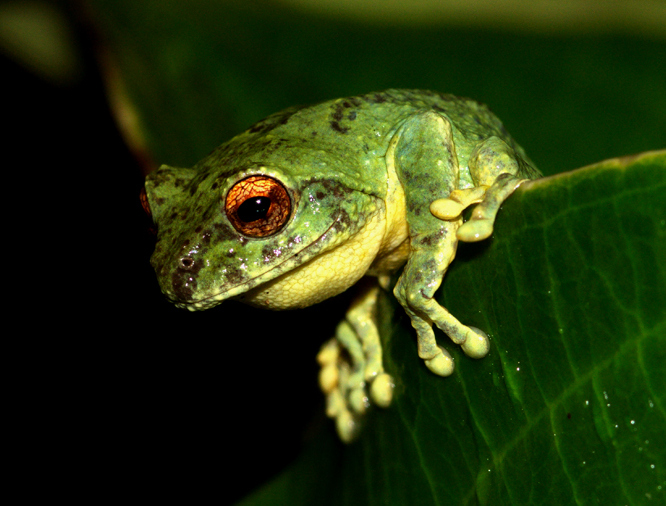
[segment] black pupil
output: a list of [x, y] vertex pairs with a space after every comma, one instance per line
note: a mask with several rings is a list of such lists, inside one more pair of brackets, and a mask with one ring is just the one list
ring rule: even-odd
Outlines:
[[262, 196], [245, 200], [238, 208], [237, 212], [238, 218], [244, 222], [251, 222], [262, 219], [265, 219], [270, 207], [271, 202], [270, 197]]

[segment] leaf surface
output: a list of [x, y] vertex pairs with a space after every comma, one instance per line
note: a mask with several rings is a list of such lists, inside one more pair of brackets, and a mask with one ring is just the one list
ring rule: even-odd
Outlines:
[[440, 341], [454, 354], [457, 370], [451, 378], [441, 378], [429, 373], [417, 357], [414, 333], [400, 307], [388, 294], [380, 302], [386, 368], [397, 380], [394, 406], [372, 412], [360, 440], [342, 450], [340, 475], [328, 474], [336, 484], [334, 495], [320, 493], [324, 478], [317, 476], [310, 500], [326, 494], [332, 504], [639, 504], [666, 498], [666, 259], [666, 152], [660, 151], [608, 162], [524, 184], [501, 209], [494, 236], [486, 243], [463, 244], [440, 292], [440, 302], [461, 320], [489, 332], [492, 344], [489, 356], [479, 361], [466, 357], [439, 334]]

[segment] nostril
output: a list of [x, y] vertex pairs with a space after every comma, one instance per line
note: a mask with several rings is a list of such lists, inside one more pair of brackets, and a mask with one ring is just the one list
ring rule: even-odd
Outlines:
[[183, 268], [190, 269], [194, 264], [194, 259], [193, 259], [190, 257], [184, 257], [182, 258], [181, 259], [181, 264]]

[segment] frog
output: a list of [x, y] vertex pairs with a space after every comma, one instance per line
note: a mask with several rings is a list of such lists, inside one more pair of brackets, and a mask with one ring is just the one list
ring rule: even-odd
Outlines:
[[[230, 299], [268, 310], [289, 310], [311, 306], [360, 284], [359, 292], [330, 339], [325, 340], [316, 358], [320, 365], [319, 384], [326, 398], [326, 414], [333, 419], [341, 441], [350, 442], [357, 438], [365, 415], [372, 405], [387, 409], [394, 402], [395, 378], [384, 369], [383, 350], [376, 321], [378, 291], [393, 287], [393, 294], [406, 313], [416, 334], [416, 353], [427, 370], [443, 378], [454, 373], [454, 360], [446, 347], [437, 342], [434, 327], [440, 330], [469, 357], [479, 359], [489, 354], [490, 340], [484, 331], [462, 324], [434, 298], [456, 253], [458, 242], [477, 242], [491, 237], [499, 208], [521, 184], [542, 175], [487, 105], [470, 99], [428, 90], [390, 89], [303, 106], [292, 107], [261, 120], [218, 147], [190, 169], [163, 165], [146, 177], [144, 204], [157, 228], [157, 241], [151, 259], [161, 290], [174, 305], [193, 311], [208, 309]], [[465, 222], [462, 212], [473, 205], [470, 216]]]

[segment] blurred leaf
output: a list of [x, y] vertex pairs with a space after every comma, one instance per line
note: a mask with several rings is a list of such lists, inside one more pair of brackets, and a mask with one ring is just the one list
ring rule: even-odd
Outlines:
[[337, 474], [298, 473], [299, 496], [290, 495], [293, 469], [243, 504], [526, 504], [658, 504], [666, 497], [666, 297], [666, 150], [607, 162], [523, 185], [502, 209], [493, 238], [486, 244], [463, 245], [445, 281], [441, 302], [457, 317], [490, 333], [492, 345], [490, 355], [480, 361], [469, 359], [449, 344], [458, 368], [452, 377], [444, 379], [429, 373], [417, 356], [414, 334], [401, 308], [387, 294], [380, 304], [387, 370], [398, 380], [395, 405], [372, 413], [359, 442], [337, 451], [310, 451], [298, 465], [301, 471], [338, 458]]
[[75, 44], [72, 29], [62, 9], [56, 4], [47, 0], [18, 1], [0, 3], [0, 51], [9, 55], [18, 62], [41, 77], [60, 85], [70, 85], [82, 78], [82, 57]]
[[[101, 32], [111, 62], [109, 75], [119, 75], [133, 107], [155, 164], [167, 163], [173, 166], [191, 166], [218, 145], [268, 115], [290, 106], [390, 88], [422, 88], [467, 96], [489, 104], [544, 174], [576, 168], [602, 159], [666, 147], [663, 134], [666, 129], [666, 40], [608, 34], [568, 36], [519, 31], [430, 25], [426, 27], [346, 22], [295, 11], [269, 1], [173, 0], [88, 0], [92, 17]], [[128, 107], [119, 107], [118, 116], [125, 114]]]

